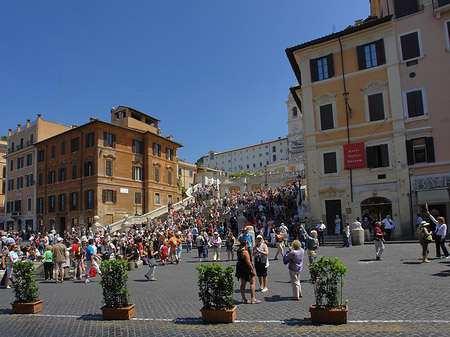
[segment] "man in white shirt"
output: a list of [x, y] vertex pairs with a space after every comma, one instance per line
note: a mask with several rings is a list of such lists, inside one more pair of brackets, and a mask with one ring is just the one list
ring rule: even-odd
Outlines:
[[382, 220], [382, 223], [384, 227], [384, 232], [386, 233], [385, 240], [388, 241], [390, 240], [390, 237], [392, 233], [393, 229], [395, 229], [394, 221], [391, 218], [390, 214], [387, 214], [385, 219]]
[[324, 245], [324, 235], [326, 227], [326, 226], [321, 219], [318, 225], [317, 223], [316, 229], [318, 234], [318, 236], [319, 244]]

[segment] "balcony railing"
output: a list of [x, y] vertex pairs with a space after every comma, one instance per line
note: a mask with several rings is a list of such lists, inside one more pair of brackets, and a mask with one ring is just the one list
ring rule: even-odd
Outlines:
[[440, 19], [442, 13], [450, 10], [450, 0], [433, 0], [433, 10], [435, 15], [437, 19]]
[[436, 9], [436, 8], [445, 6], [450, 4], [450, 0], [433, 0], [433, 8]]

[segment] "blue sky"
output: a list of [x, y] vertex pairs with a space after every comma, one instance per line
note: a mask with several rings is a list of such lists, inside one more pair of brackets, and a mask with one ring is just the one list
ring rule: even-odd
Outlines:
[[43, 119], [67, 125], [87, 123], [92, 116], [109, 122], [111, 107], [122, 105], [129, 106], [160, 120], [163, 136], [172, 134], [176, 140], [185, 146], [179, 150], [179, 158], [194, 162], [210, 150], [222, 151], [287, 136], [287, 115], [285, 103], [289, 87], [297, 84], [284, 52], [286, 48], [332, 33], [334, 28], [340, 30], [369, 15], [369, 0], [322, 1], [290, 0], [121, 0], [60, 1], [32, 0], [2, 0], [0, 4], [0, 40], [2, 44], [0, 59], [2, 110], [1, 136], [40, 113]]

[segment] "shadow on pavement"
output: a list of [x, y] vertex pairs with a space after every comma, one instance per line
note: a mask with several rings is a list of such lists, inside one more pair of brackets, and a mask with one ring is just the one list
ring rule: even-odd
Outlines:
[[450, 270], [445, 270], [447, 271], [442, 271], [438, 273], [434, 274], [432, 274], [432, 276], [445, 277], [450, 277]]
[[185, 318], [177, 318], [172, 321], [173, 323], [178, 324], [198, 325], [204, 325], [204, 324], [201, 318], [197, 317], [189, 317]]
[[77, 319], [77, 320], [90, 321], [102, 321], [103, 319], [102, 315], [100, 314], [85, 314], [87, 315], [83, 315], [78, 318]]
[[9, 309], [0, 309], [0, 315], [11, 314], [12, 314], [12, 310], [11, 308]]
[[422, 264], [422, 262], [420, 261], [407, 261], [403, 262], [403, 264], [414, 265], [418, 264]]
[[274, 302], [287, 301], [291, 301], [290, 298], [291, 297], [283, 297], [279, 295], [274, 295], [270, 297], [264, 297], [264, 300], [267, 302]]
[[310, 318], [299, 319], [291, 318], [292, 319], [287, 319], [282, 322], [282, 324], [291, 325], [291, 326], [296, 325], [312, 325], [312, 323]]

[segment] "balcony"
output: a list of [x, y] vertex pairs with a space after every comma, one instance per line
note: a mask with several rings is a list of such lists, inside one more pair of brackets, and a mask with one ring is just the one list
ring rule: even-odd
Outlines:
[[11, 216], [14, 217], [21, 216], [24, 214], [22, 212], [18, 211], [16, 212], [12, 212]]
[[437, 19], [439, 19], [441, 18], [441, 14], [450, 10], [450, 0], [433, 0], [433, 11]]

